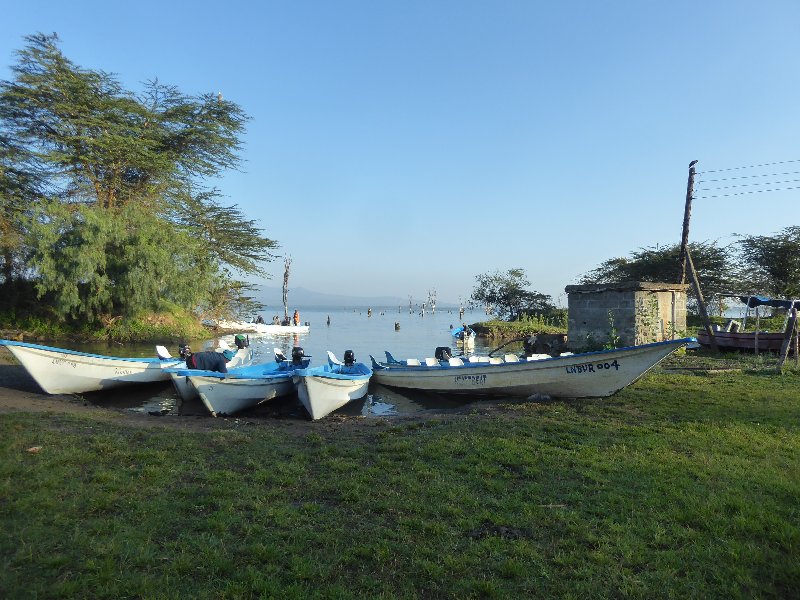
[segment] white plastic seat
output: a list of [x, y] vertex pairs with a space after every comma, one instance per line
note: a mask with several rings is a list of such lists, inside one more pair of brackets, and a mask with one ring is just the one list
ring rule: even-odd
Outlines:
[[464, 363], [463, 363], [462, 359], [455, 357], [451, 357], [449, 360], [449, 365], [452, 366], [463, 366]]
[[527, 361], [533, 361], [546, 359], [552, 357], [548, 354], [531, 354], [533, 355], [527, 357]]
[[486, 356], [483, 356], [479, 357], [479, 362], [482, 363], [489, 363], [490, 361], [490, 357]]
[[439, 366], [439, 360], [435, 358], [427, 357], [426, 356], [425, 361], [426, 366]]
[[161, 359], [171, 359], [172, 357], [168, 350], [162, 345], [156, 345], [156, 350], [157, 356]]
[[475, 356], [471, 356], [467, 358], [470, 363], [477, 363], [481, 362], [481, 357]]
[[342, 365], [341, 361], [339, 361], [335, 355], [330, 351], [327, 351], [327, 353], [328, 359], [331, 364], [338, 365]]
[[517, 355], [513, 354], [505, 354], [504, 357], [504, 361], [507, 363], [515, 362], [519, 362], [519, 359]]
[[498, 357], [490, 357], [489, 359], [489, 363], [492, 364], [502, 364], [504, 360]]
[[560, 356], [571, 356], [575, 353], [569, 352], [563, 352], [565, 353], [561, 353]]
[[420, 366], [421, 364], [419, 360], [414, 358], [410, 358], [406, 360], [407, 367], [408, 366]]

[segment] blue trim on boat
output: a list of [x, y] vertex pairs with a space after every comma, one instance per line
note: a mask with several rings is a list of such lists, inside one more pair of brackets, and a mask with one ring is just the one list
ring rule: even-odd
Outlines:
[[66, 349], [4, 339], [0, 339], [0, 345], [7, 346], [15, 346], [60, 353], [63, 354], [105, 359], [137, 362], [156, 363], [169, 362], [177, 359], [164, 359], [149, 357], [121, 357], [88, 353], [79, 351]]

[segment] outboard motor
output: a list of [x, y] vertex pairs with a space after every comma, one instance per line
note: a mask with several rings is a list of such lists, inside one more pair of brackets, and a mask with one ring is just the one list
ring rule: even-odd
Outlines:
[[237, 334], [234, 338], [235, 344], [237, 349], [241, 349], [249, 347], [249, 337], [242, 334]]
[[435, 351], [435, 359], [442, 361], [448, 361], [452, 356], [450, 352], [450, 347], [437, 347]]
[[292, 363], [296, 365], [301, 365], [305, 356], [304, 351], [302, 347], [293, 347], [291, 353], [292, 359]]
[[185, 360], [187, 356], [192, 354], [189, 344], [185, 343], [179, 345], [179, 354], [180, 358]]
[[354, 365], [355, 361], [354, 351], [350, 350], [345, 350], [344, 353], [344, 365], [349, 367]]

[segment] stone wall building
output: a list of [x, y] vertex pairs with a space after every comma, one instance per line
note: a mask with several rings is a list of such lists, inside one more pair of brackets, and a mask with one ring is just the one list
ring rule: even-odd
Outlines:
[[633, 281], [610, 284], [571, 285], [565, 288], [568, 298], [568, 347], [573, 351], [596, 349], [610, 343], [620, 347], [656, 342], [683, 336], [686, 329], [687, 301], [687, 284], [639, 282]]

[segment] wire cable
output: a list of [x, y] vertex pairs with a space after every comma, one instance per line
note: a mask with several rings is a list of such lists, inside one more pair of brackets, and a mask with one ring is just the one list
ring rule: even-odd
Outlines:
[[706, 170], [702, 173], [714, 173], [745, 169], [752, 168], [756, 168], [775, 165], [784, 164], [795, 163], [800, 162], [800, 159], [793, 159], [791, 160], [781, 161], [743, 166], [728, 168], [719, 169], [713, 170]]

